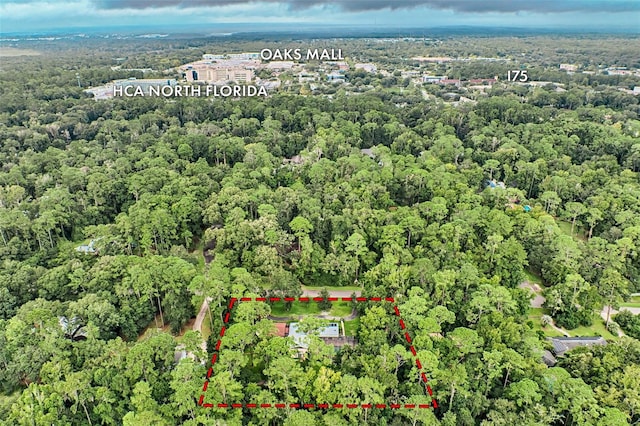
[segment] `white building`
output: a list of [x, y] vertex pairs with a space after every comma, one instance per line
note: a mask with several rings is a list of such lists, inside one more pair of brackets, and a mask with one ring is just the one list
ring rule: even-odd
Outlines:
[[260, 53], [256, 52], [243, 52], [245, 53], [229, 54], [203, 54], [203, 60], [209, 60], [207, 61], [216, 60], [234, 59], [239, 60], [260, 60]]
[[292, 69], [295, 65], [294, 62], [290, 61], [272, 61], [265, 65], [266, 69], [278, 71], [288, 70]]
[[357, 63], [359, 64], [355, 64], [354, 68], [357, 70], [361, 69], [362, 70], [369, 73], [373, 73], [377, 72], [377, 67], [375, 64], [371, 63]]
[[230, 66], [224, 62], [218, 64], [196, 63], [184, 67], [185, 77], [188, 82], [200, 81], [207, 83], [214, 83], [234, 81], [237, 82], [251, 82], [254, 78], [254, 70], [247, 67], [241, 66]]
[[425, 75], [423, 76], [422, 77], [422, 81], [425, 83], [437, 83], [443, 80], [447, 80], [447, 76], [439, 76]]
[[578, 70], [578, 65], [572, 64], [560, 64], [559, 69], [562, 70], [569, 72], [574, 72]]

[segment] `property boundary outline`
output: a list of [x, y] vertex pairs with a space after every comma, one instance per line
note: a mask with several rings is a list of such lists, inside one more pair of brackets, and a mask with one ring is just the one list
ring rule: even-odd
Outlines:
[[[271, 408], [280, 409], [288, 408], [295, 409], [340, 409], [344, 408], [351, 409], [361, 408], [366, 409], [376, 408], [381, 409], [420, 409], [439, 408], [426, 375], [423, 371], [423, 366], [418, 356], [411, 337], [407, 330], [398, 307], [394, 298], [390, 297], [331, 297], [327, 298], [321, 297], [254, 297], [235, 298], [231, 298], [223, 318], [223, 323], [214, 350], [211, 360], [211, 366], [207, 371], [202, 390], [198, 400], [198, 405], [207, 408], [256, 409], [260, 408], [265, 409]], [[213, 373], [213, 368], [219, 356], [221, 340], [224, 336], [230, 320], [233, 308], [236, 303], [257, 302], [303, 302], [308, 303], [312, 301], [319, 302], [326, 300], [331, 303], [340, 301], [349, 302], [388, 302], [393, 304], [393, 309], [412, 355], [416, 366], [420, 372], [420, 380], [424, 383], [426, 391], [432, 399], [431, 404], [329, 404], [267, 403], [262, 404], [248, 403], [220, 403], [216, 404], [204, 403], [205, 394], [208, 388], [210, 378]]]

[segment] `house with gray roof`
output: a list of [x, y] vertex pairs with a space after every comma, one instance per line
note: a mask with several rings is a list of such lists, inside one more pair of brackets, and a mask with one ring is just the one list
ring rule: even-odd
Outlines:
[[[337, 323], [330, 323], [319, 329], [314, 335], [318, 336], [323, 342], [333, 346], [336, 351], [345, 346], [355, 346], [356, 342], [355, 338], [350, 336], [341, 335], [340, 330], [340, 325]], [[310, 339], [308, 334], [299, 329], [299, 323], [294, 322], [289, 324], [288, 331], [288, 337], [292, 337], [294, 346], [298, 353], [298, 358], [303, 358], [310, 344]]]
[[577, 347], [584, 346], [588, 347], [596, 345], [606, 345], [607, 341], [601, 336], [595, 337], [559, 337], [551, 338], [553, 349], [555, 356], [562, 356], [568, 351]]

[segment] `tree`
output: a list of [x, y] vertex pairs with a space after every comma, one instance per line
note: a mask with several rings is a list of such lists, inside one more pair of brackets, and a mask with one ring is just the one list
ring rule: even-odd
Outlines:
[[267, 378], [267, 387], [284, 402], [290, 402], [294, 401], [301, 396], [301, 392], [304, 390], [306, 381], [305, 375], [298, 361], [290, 357], [275, 358], [265, 369], [264, 373]]
[[326, 288], [324, 288], [320, 291], [319, 295], [322, 299], [319, 303], [318, 301], [318, 306], [321, 311], [325, 311], [330, 310], [332, 306], [332, 302], [329, 302], [330, 293], [329, 292]]
[[317, 424], [316, 417], [312, 412], [304, 410], [295, 410], [297, 411], [292, 411], [283, 424], [285, 426], [304, 426]]
[[355, 281], [353, 282], [358, 282], [358, 273], [361, 265], [361, 261], [364, 256], [368, 253], [367, 244], [365, 239], [359, 232], [355, 232], [345, 241], [345, 251], [352, 254], [355, 258], [356, 262]]
[[171, 373], [171, 388], [173, 392], [171, 395], [171, 404], [173, 416], [178, 419], [195, 419], [197, 414], [195, 406], [193, 402], [194, 395], [198, 395], [198, 391], [202, 391], [202, 387], [199, 382], [205, 372], [203, 367], [194, 362], [188, 358], [184, 358]]
[[496, 171], [500, 165], [500, 162], [494, 159], [489, 159], [485, 161], [484, 166], [484, 170], [489, 172], [489, 180], [493, 180], [493, 175], [494, 171]]
[[169, 425], [170, 423], [160, 414], [160, 410], [158, 405], [151, 395], [151, 388], [147, 382], [142, 381], [136, 384], [133, 390], [133, 395], [131, 401], [135, 411], [130, 411], [123, 419], [123, 424], [127, 426], [136, 426], [151, 425], [156, 426]]
[[91, 378], [89, 376], [86, 372], [77, 372], [67, 375], [66, 379], [57, 383], [58, 387], [58, 393], [64, 397], [65, 401], [72, 403], [70, 410], [74, 415], [78, 409], [78, 405], [80, 405], [89, 425], [93, 424], [90, 414], [89, 415], [88, 403], [93, 401], [94, 398], [93, 393], [94, 391], [90, 385]]
[[545, 191], [540, 197], [540, 201], [544, 202], [544, 208], [545, 212], [550, 214], [555, 215], [557, 207], [561, 204], [561, 199], [555, 191]]
[[574, 202], [569, 202], [565, 204], [565, 210], [571, 219], [571, 224], [572, 222], [570, 234], [572, 237], [573, 235], [575, 224], [577, 217], [585, 213], [586, 209], [582, 203]]
[[17, 424], [26, 426], [36, 424], [55, 424], [55, 422], [63, 422], [68, 425], [72, 424], [64, 413], [64, 402], [62, 398], [59, 394], [55, 393], [50, 385], [40, 385], [33, 383], [22, 392], [18, 400], [12, 405], [10, 414], [7, 420]]
[[314, 229], [312, 224], [305, 218], [301, 216], [297, 216], [290, 222], [289, 226], [294, 233], [298, 240], [298, 251], [302, 250], [301, 249], [301, 239], [308, 236]]
[[384, 344], [388, 342], [387, 328], [389, 323], [389, 316], [385, 310], [379, 306], [374, 306], [366, 310], [365, 314], [361, 318], [358, 333], [359, 341], [361, 341], [364, 350], [370, 353], [377, 353]]
[[593, 207], [587, 209], [587, 217], [586, 222], [588, 223], [589, 227], [588, 235], [588, 239], [592, 239], [591, 238], [593, 234], [593, 231], [597, 223], [603, 219], [603, 215], [601, 211], [597, 208]]
[[607, 308], [607, 312], [606, 325], [609, 326], [610, 314], [612, 307], [616, 307], [620, 303], [628, 288], [628, 281], [615, 269], [607, 268], [604, 272], [598, 284], [600, 294], [605, 301]]

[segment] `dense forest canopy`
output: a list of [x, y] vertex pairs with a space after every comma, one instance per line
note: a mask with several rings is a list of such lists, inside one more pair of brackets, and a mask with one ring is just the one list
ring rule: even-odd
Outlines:
[[[263, 99], [138, 98], [95, 101], [82, 89], [120, 78], [143, 77], [127, 68], [153, 68], [152, 76], [172, 75], [171, 68], [213, 51], [256, 49], [257, 41], [161, 40], [36, 42], [25, 47], [42, 50], [39, 56], [2, 58], [0, 80], [0, 424], [215, 425], [467, 424], [619, 425], [640, 423], [640, 347], [637, 316], [599, 317], [605, 307], [617, 308], [640, 288], [640, 98], [617, 89], [640, 86], [640, 77], [563, 73], [556, 66], [567, 61], [596, 69], [602, 64], [640, 68], [638, 39], [531, 37], [407, 40], [389, 44], [363, 39], [341, 41], [358, 61], [373, 61], [410, 69], [424, 66], [409, 59], [415, 55], [495, 56], [508, 58], [506, 63], [457, 62], [433, 67], [461, 79], [492, 77], [526, 65], [533, 79], [564, 83], [564, 90], [500, 83], [467, 104], [447, 101], [448, 87], [418, 85], [402, 77], [349, 72], [350, 86], [318, 87], [312, 96], [304, 84], [291, 84]], [[382, 409], [291, 410], [205, 409], [196, 405], [230, 297], [301, 296], [303, 287], [342, 287], [366, 297], [394, 297], [402, 313], [440, 408], [434, 410]], [[211, 403], [390, 403], [431, 403], [390, 305], [355, 303], [357, 345], [334, 353], [332, 347], [315, 338], [304, 361], [294, 358], [285, 338], [273, 335], [270, 314], [280, 307], [268, 303], [238, 305], [225, 335], [208, 394]], [[551, 348], [538, 318], [531, 320], [531, 293], [520, 284], [538, 279], [546, 300], [543, 309], [564, 330], [601, 327], [609, 344], [573, 350], [550, 369], [541, 362], [542, 350]], [[211, 299], [202, 334], [189, 329], [205, 298]], [[193, 355], [175, 362], [176, 345]], [[488, 188], [487, 181], [504, 182], [505, 188]], [[92, 254], [76, 250], [85, 244]]]

